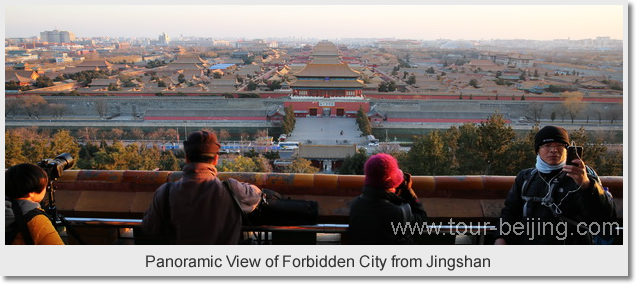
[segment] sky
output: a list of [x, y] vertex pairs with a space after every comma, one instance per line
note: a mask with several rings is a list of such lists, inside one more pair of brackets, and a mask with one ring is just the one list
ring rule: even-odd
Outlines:
[[500, 39], [530, 39], [541, 40], [564, 39], [584, 39], [608, 36], [613, 39], [623, 39], [624, 17], [627, 2], [614, 2], [610, 5], [356, 5], [127, 5], [123, 4], [107, 5], [47, 5], [47, 1], [39, 5], [5, 5], [5, 37], [26, 37], [39, 36], [40, 32], [57, 29], [74, 32], [77, 37], [146, 37], [155, 39], [164, 32], [174, 39], [184, 36], [219, 38], [282, 38], [287, 37], [329, 39], [354, 38], [386, 38], [428, 40], [442, 39], [465, 40]]

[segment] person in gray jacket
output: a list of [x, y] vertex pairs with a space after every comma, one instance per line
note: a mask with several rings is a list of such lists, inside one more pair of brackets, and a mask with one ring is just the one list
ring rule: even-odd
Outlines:
[[[163, 237], [168, 239], [170, 243], [182, 245], [231, 245], [239, 243], [241, 232], [241, 213], [237, 210], [235, 202], [229, 192], [217, 176], [217, 170], [215, 166], [218, 162], [220, 146], [214, 133], [204, 130], [190, 133], [184, 143], [186, 158], [186, 164], [183, 169], [183, 177], [179, 181], [163, 184], [156, 190], [149, 209], [145, 213], [142, 224], [142, 228], [145, 234], [151, 237]], [[254, 210], [261, 200], [262, 193], [258, 186], [229, 179], [234, 194], [239, 201], [242, 211], [248, 213]]]

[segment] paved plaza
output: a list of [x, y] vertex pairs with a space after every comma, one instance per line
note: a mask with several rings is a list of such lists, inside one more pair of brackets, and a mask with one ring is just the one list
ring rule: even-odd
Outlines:
[[329, 117], [308, 117], [304, 118], [298, 117], [296, 120], [296, 125], [294, 130], [291, 135], [287, 140], [292, 141], [300, 142], [304, 144], [319, 145], [332, 145], [355, 144], [363, 146], [368, 144], [366, 137], [361, 137], [361, 133], [358, 129], [355, 118]]

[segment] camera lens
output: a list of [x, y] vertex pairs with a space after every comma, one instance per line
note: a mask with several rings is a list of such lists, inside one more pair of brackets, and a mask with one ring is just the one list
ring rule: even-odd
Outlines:
[[68, 153], [64, 153], [54, 158], [55, 162], [55, 163], [59, 165], [63, 165], [63, 170], [65, 170], [71, 168], [74, 164], [74, 160], [72, 156]]

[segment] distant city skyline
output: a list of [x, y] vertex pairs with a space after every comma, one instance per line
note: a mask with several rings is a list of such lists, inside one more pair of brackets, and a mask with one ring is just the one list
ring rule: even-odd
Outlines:
[[181, 37], [230, 38], [307, 38], [328, 39], [357, 38], [388, 38], [422, 40], [448, 39], [455, 40], [521, 39], [540, 40], [567, 39], [575, 40], [602, 37], [623, 40], [624, 10], [628, 7], [621, 5], [171, 5], [6, 5], [5, 10], [5, 38], [40, 36], [40, 32], [57, 29], [71, 31], [78, 37], [142, 37], [155, 39], [164, 32], [174, 39]]

